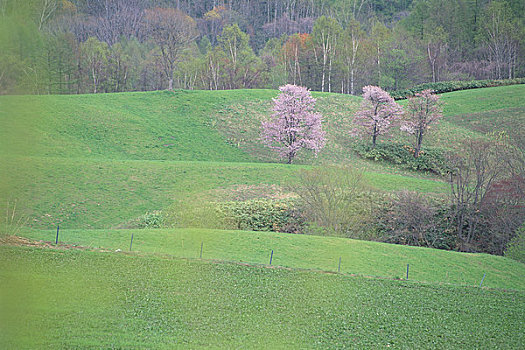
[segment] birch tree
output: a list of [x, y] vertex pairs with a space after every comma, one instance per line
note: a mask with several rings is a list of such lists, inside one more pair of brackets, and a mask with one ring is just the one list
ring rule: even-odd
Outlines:
[[355, 93], [354, 85], [355, 79], [356, 64], [356, 60], [358, 53], [359, 48], [361, 41], [365, 34], [361, 29], [359, 22], [355, 20], [351, 20], [348, 26], [344, 32], [342, 40], [342, 55], [344, 56], [344, 60], [348, 73], [347, 79], [349, 84], [349, 91], [351, 95]]
[[335, 59], [337, 46], [341, 35], [342, 29], [338, 22], [332, 18], [322, 16], [315, 22], [312, 34], [315, 43], [321, 50], [322, 69], [321, 86], [321, 91], [325, 91], [326, 81], [328, 84], [328, 92], [331, 92], [331, 87], [332, 65]]

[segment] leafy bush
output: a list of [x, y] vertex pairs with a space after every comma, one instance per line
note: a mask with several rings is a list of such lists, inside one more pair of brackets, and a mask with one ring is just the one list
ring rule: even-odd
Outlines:
[[469, 89], [502, 86], [521, 84], [525, 84], [525, 78], [514, 78], [516, 79], [494, 80], [485, 80], [463, 81], [451, 81], [431, 83], [426, 83], [415, 86], [409, 89], [399, 90], [391, 92], [390, 95], [396, 100], [405, 99], [416, 94], [424, 90], [430, 89], [437, 93], [442, 93]]
[[140, 216], [127, 221], [117, 226], [117, 228], [122, 229], [141, 229], [160, 228], [168, 226], [167, 224], [166, 215], [162, 211], [156, 210], [157, 211], [147, 212]]
[[421, 150], [418, 157], [414, 159], [414, 151], [413, 147], [406, 145], [402, 145], [395, 143], [381, 143], [374, 146], [367, 144], [357, 144], [355, 148], [358, 154], [365, 159], [370, 159], [376, 161], [386, 161], [394, 164], [401, 165], [413, 170], [432, 172], [441, 175], [446, 175], [449, 171], [444, 151], [437, 148], [426, 148]]
[[153, 212], [148, 212], [137, 219], [137, 227], [146, 229], [147, 228], [160, 228], [164, 226], [164, 219], [163, 215], [161, 211], [151, 211]]
[[510, 241], [505, 252], [505, 256], [525, 264], [525, 225], [523, 225], [518, 231], [516, 236]]
[[219, 216], [223, 218], [226, 228], [257, 231], [268, 231], [294, 233], [302, 233], [304, 228], [305, 222], [301, 213], [291, 200], [281, 200], [256, 199], [245, 201], [235, 201], [218, 203]]

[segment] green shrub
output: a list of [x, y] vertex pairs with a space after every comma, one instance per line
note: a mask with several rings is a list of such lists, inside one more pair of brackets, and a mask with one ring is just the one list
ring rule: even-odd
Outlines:
[[418, 157], [414, 159], [414, 149], [410, 146], [393, 143], [381, 143], [373, 147], [369, 144], [357, 144], [355, 147], [357, 153], [363, 158], [378, 161], [384, 161], [403, 166], [409, 169], [420, 171], [426, 171], [442, 175], [444, 175], [449, 172], [444, 152], [443, 150], [436, 148], [428, 148], [422, 149]]
[[218, 203], [219, 216], [223, 218], [224, 225], [228, 228], [234, 229], [258, 231], [267, 231], [297, 233], [302, 233], [305, 224], [304, 219], [300, 212], [291, 200], [281, 200], [255, 199], [246, 201], [235, 201]]
[[512, 85], [521, 84], [525, 84], [525, 78], [514, 78], [516, 79], [494, 80], [484, 80], [462, 81], [450, 81], [431, 83], [426, 83], [417, 85], [409, 89], [399, 90], [390, 92], [390, 95], [396, 100], [405, 99], [416, 94], [417, 93], [427, 89], [430, 89], [437, 93], [443, 93], [462, 90], [491, 87]]
[[146, 229], [147, 228], [160, 228], [164, 226], [164, 219], [163, 215], [161, 211], [151, 211], [153, 212], [148, 212], [145, 214], [139, 217], [137, 221], [137, 227]]
[[518, 231], [516, 236], [510, 241], [505, 252], [505, 256], [525, 264], [525, 225], [523, 225]]

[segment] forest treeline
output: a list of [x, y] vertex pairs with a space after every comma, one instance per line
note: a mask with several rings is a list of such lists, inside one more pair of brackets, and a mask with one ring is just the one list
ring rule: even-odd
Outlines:
[[292, 0], [0, 0], [0, 93], [66, 94], [154, 90], [170, 88], [201, 89], [274, 88], [288, 83], [305, 86], [312, 90], [359, 94], [364, 85], [376, 85], [388, 90], [403, 89], [418, 83], [455, 80], [522, 78], [525, 74], [525, 2], [519, 0]]

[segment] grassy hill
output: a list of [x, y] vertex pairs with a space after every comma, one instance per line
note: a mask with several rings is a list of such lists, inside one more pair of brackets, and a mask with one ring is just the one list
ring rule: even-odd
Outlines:
[[[0, 184], [0, 212], [6, 212], [6, 206], [17, 206], [19, 214], [28, 218], [31, 226], [42, 229], [55, 227], [60, 223], [66, 228], [109, 228], [118, 226], [149, 211], [166, 208], [178, 200], [188, 200], [204, 192], [217, 189], [229, 190], [237, 186], [267, 184], [284, 185], [294, 178], [297, 172], [314, 164], [348, 163], [364, 171], [365, 178], [371, 187], [387, 191], [407, 189], [435, 193], [445, 192], [448, 186], [437, 176], [412, 172], [392, 165], [375, 163], [359, 159], [353, 152], [348, 131], [352, 115], [359, 106], [360, 97], [316, 92], [319, 110], [323, 113], [328, 142], [326, 147], [316, 160], [306, 153], [292, 166], [275, 163], [279, 160], [258, 142], [261, 120], [268, 118], [272, 99], [278, 92], [270, 90], [234, 90], [230, 91], [168, 91], [68, 96], [0, 96]], [[486, 132], [506, 130], [509, 134], [523, 133], [525, 85], [459, 91], [442, 95], [445, 105], [445, 118], [425, 142], [426, 146], [451, 147], [468, 135], [481, 135]], [[409, 143], [405, 135], [394, 134], [394, 142]]]
[[[278, 93], [268, 90], [238, 90], [232, 91], [194, 91], [156, 92], [69, 96], [0, 96], [0, 138], [2, 142], [0, 192], [11, 204], [16, 201], [34, 227], [49, 228], [59, 223], [71, 228], [113, 227], [147, 211], [164, 208], [176, 199], [212, 189], [263, 183], [284, 184], [300, 167], [266, 163], [278, 160], [257, 142], [253, 143], [245, 140], [257, 140], [261, 118], [268, 117], [271, 100]], [[304, 165], [326, 162], [351, 162], [356, 166], [365, 170], [365, 175], [372, 186], [387, 190], [411, 188], [427, 192], [444, 192], [445, 186], [436, 178], [358, 160], [348, 147], [349, 140], [345, 126], [358, 105], [359, 97], [317, 93], [319, 107], [324, 114], [329, 141], [326, 151], [317, 159], [306, 156], [297, 160]], [[237, 130], [235, 124], [246, 130]], [[0, 205], [4, 209], [5, 202]]]
[[[0, 211], [28, 223], [19, 233], [34, 240], [53, 241], [60, 223], [60, 242], [108, 251], [87, 251], [83, 249], [49, 249], [0, 246], [0, 334], [1, 348], [71, 348], [101, 347], [116, 348], [287, 347], [310, 348], [366, 347], [449, 348], [521, 348], [525, 342], [523, 325], [525, 300], [525, 265], [505, 258], [481, 254], [467, 254], [330, 237], [187, 228], [144, 230], [112, 229], [148, 211], [170, 208], [176, 201], [193, 201], [212, 191], [233, 191], [239, 187], [258, 188], [281, 187], [292, 181], [300, 170], [327, 163], [349, 164], [362, 170], [369, 186], [387, 191], [409, 189], [427, 193], [443, 193], [448, 187], [438, 176], [408, 171], [392, 165], [362, 161], [354, 153], [346, 130], [361, 99], [355, 97], [315, 92], [324, 119], [329, 144], [316, 160], [305, 153], [294, 165], [278, 164], [275, 157], [256, 142], [261, 120], [268, 117], [274, 90], [238, 90], [234, 91], [181, 91], [69, 96], [0, 96]], [[511, 134], [523, 134], [525, 85], [444, 93], [445, 117], [426, 145], [449, 148], [465, 136], [503, 130]], [[275, 251], [272, 264], [287, 268], [266, 268], [271, 250]], [[134, 238], [132, 254], [113, 252], [128, 249], [132, 233]], [[409, 142], [403, 135], [395, 134], [392, 139], [400, 143]], [[410, 281], [403, 281], [406, 266], [410, 263]], [[484, 288], [476, 287], [485, 273]], [[335, 274], [340, 259], [342, 274]], [[204, 260], [199, 260], [201, 242]]]
[[0, 347], [5, 348], [205, 348], [413, 348], [522, 348], [525, 341], [525, 294], [521, 292], [430, 284], [346, 276], [342, 275], [190, 260], [72, 250], [48, 250], [29, 248], [0, 247], [0, 265], [5, 268], [0, 276], [2, 283], [0, 303]]
[[[253, 264], [268, 264], [273, 249], [272, 264], [286, 267], [338, 272], [339, 257], [341, 260], [341, 272], [345, 273], [388, 278], [405, 278], [407, 264], [409, 264], [409, 279], [418, 281], [477, 286], [485, 273], [484, 286], [495, 288], [525, 290], [525, 265], [507, 258], [485, 254], [472, 254], [349, 239], [345, 238], [265, 232], [260, 232], [181, 228], [183, 229], [97, 230], [60, 230], [60, 243], [72, 244], [108, 250], [116, 250], [129, 251], [131, 237], [133, 233], [133, 251], [148, 254], [156, 254], [181, 257], [193, 259], [200, 257], [201, 243], [203, 247], [202, 257], [206, 259], [242, 262]], [[30, 230], [23, 235], [32, 239], [55, 242], [56, 231]]]

